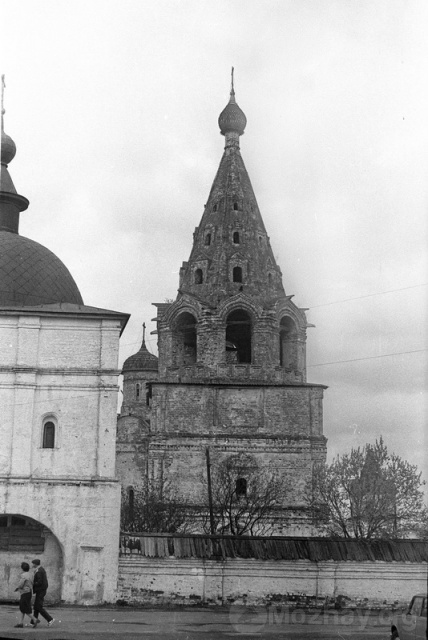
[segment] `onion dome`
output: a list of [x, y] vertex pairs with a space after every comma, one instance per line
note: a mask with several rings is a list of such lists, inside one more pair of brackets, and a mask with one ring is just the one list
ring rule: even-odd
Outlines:
[[58, 257], [45, 247], [34, 241], [18, 235], [20, 213], [28, 208], [29, 202], [24, 196], [18, 194], [8, 171], [8, 165], [15, 156], [16, 148], [14, 141], [4, 131], [4, 116], [3, 99], [5, 83], [2, 75], [1, 82], [1, 133], [0, 198], [0, 307], [11, 306], [35, 306], [65, 302], [82, 305], [83, 301], [75, 281], [68, 270]]
[[123, 373], [134, 371], [158, 371], [158, 358], [149, 352], [146, 346], [144, 338], [143, 339], [142, 346], [138, 352], [126, 359], [123, 365], [122, 372]]
[[1, 135], [1, 164], [8, 165], [12, 161], [15, 156], [16, 152], [16, 146], [14, 142], [10, 136], [5, 133], [2, 128]]
[[246, 116], [235, 101], [235, 95], [233, 83], [233, 67], [232, 69], [232, 79], [229, 103], [228, 103], [219, 116], [218, 122], [221, 134], [225, 135], [233, 132], [243, 136], [247, 121]]

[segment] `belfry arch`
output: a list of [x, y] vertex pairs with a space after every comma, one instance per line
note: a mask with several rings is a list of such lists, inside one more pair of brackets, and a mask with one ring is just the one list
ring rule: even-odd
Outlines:
[[252, 325], [250, 316], [246, 310], [237, 310], [232, 312], [227, 316], [226, 325], [226, 362], [237, 363], [251, 363], [252, 359]]
[[298, 365], [297, 342], [297, 328], [295, 323], [291, 317], [287, 316], [283, 316], [280, 321], [279, 334], [279, 356], [280, 366], [281, 366], [288, 370], [297, 369]]
[[175, 366], [191, 365], [197, 362], [197, 321], [193, 314], [185, 311], [180, 314], [175, 321], [173, 333], [173, 351], [175, 354]]

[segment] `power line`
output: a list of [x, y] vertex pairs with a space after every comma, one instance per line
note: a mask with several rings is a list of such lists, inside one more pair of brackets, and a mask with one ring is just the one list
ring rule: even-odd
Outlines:
[[387, 354], [383, 354], [376, 356], [369, 356], [365, 357], [346, 360], [332, 361], [330, 362], [307, 365], [307, 368], [312, 367], [317, 367], [330, 365], [335, 364], [348, 363], [367, 360], [376, 359], [398, 355], [418, 353], [424, 352], [428, 350], [426, 347], [422, 349], [414, 350], [400, 352], [396, 352]]
[[[427, 352], [428, 348], [422, 348], [424, 349], [413, 350], [383, 354], [376, 356], [370, 356], [346, 360], [341, 360], [315, 364], [311, 365], [307, 365], [307, 368], [326, 366], [336, 364], [348, 363], [367, 360], [384, 358], [399, 355]], [[66, 398], [63, 395], [49, 398], [49, 400], [60, 400], [64, 402], [78, 398], [88, 397], [92, 395], [96, 392], [102, 391], [104, 387], [93, 387], [89, 393], [81, 394], [67, 394]], [[13, 403], [4, 404], [3, 406], [18, 406], [32, 404], [46, 403], [46, 397], [44, 399]], [[109, 390], [116, 391], [116, 389], [109, 387]], [[62, 389], [66, 391], [68, 387], [62, 387]], [[159, 382], [163, 382], [160, 379]]]
[[336, 304], [340, 304], [344, 302], [353, 301], [385, 294], [398, 292], [415, 288], [427, 286], [428, 282], [401, 288], [391, 290], [387, 290], [375, 293], [370, 294], [366, 294], [361, 296], [335, 301], [318, 305], [310, 306], [309, 309], [313, 309], [327, 306], [331, 306]]

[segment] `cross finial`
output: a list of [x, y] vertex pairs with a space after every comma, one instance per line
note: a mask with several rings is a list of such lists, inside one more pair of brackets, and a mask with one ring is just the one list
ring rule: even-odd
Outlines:
[[232, 65], [231, 74], [231, 94], [235, 93], [234, 92], [234, 68]]
[[3, 117], [5, 112], [4, 105], [4, 90], [6, 85], [5, 84], [5, 76], [3, 73], [1, 76], [1, 129], [3, 132], [4, 128]]
[[143, 322], [143, 346], [145, 343], [145, 334], [146, 326], [145, 322]]

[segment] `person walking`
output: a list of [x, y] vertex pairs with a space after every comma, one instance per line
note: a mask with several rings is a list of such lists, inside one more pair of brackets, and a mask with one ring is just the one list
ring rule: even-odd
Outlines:
[[34, 559], [32, 563], [34, 571], [33, 580], [33, 591], [35, 595], [34, 607], [34, 617], [35, 621], [34, 625], [35, 629], [40, 622], [39, 617], [39, 613], [48, 622], [48, 626], [52, 626], [54, 620], [44, 608], [44, 598], [45, 598], [48, 586], [48, 581], [45, 569], [41, 566], [40, 559]]
[[24, 623], [25, 615], [29, 615], [31, 624], [36, 628], [36, 623], [32, 613], [31, 602], [33, 586], [33, 577], [30, 571], [30, 565], [26, 562], [22, 562], [21, 567], [23, 572], [20, 577], [20, 581], [15, 590], [20, 593], [19, 609], [21, 613], [21, 622], [15, 625], [16, 628], [24, 628]]

